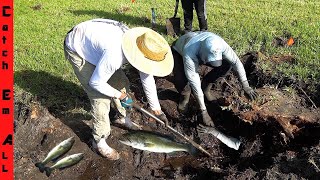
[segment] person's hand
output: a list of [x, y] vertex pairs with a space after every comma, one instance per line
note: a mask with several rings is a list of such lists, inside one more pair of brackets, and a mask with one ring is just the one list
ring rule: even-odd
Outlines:
[[169, 125], [169, 122], [165, 114], [160, 110], [161, 111], [155, 111], [155, 113], [156, 117], [163, 121], [164, 122], [166, 127], [170, 126]]
[[246, 93], [250, 98], [252, 100], [256, 99], [258, 96], [258, 94], [249, 86], [250, 87], [245, 87], [243, 88]]
[[199, 124], [201, 125], [197, 126], [197, 130], [199, 134], [211, 134], [215, 136], [219, 135], [218, 134], [218, 132], [214, 127], [210, 127]]
[[123, 107], [126, 109], [131, 109], [133, 101], [129, 95], [127, 94], [125, 94], [125, 97], [121, 99], [120, 100], [122, 108]]
[[258, 95], [249, 85], [248, 81], [247, 80], [242, 82], [243, 89], [245, 92], [250, 98], [252, 100], [256, 99], [258, 96]]
[[208, 134], [210, 132], [210, 128], [213, 128], [211, 127], [205, 126], [201, 124], [198, 126], [197, 125], [197, 130], [199, 134]]
[[202, 114], [203, 123], [208, 126], [212, 126], [213, 128], [214, 124], [212, 120], [207, 111], [208, 110], [202, 110], [201, 114]]

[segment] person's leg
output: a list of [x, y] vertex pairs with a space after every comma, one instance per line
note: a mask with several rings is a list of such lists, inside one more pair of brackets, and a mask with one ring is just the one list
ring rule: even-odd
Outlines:
[[195, 11], [196, 9], [199, 25], [200, 31], [204, 31], [208, 30], [207, 19], [206, 4], [206, 0], [198, 0], [196, 1], [195, 2]]
[[101, 155], [110, 159], [113, 160], [119, 159], [119, 153], [112, 148], [108, 146], [105, 140], [110, 134], [110, 121], [109, 117], [111, 98], [100, 93], [91, 87], [89, 85], [89, 81], [94, 70], [95, 66], [91, 64], [79, 56], [75, 53], [71, 51], [65, 46], [64, 49], [66, 59], [70, 62], [78, 79], [88, 96], [90, 100], [91, 106], [91, 113], [93, 117], [93, 123], [92, 132], [94, 140], [94, 144], [98, 150]]
[[215, 83], [217, 79], [221, 77], [225, 77], [230, 71], [231, 70], [231, 66], [228, 62], [224, 61], [220, 67], [214, 67], [210, 72], [205, 75], [202, 82], [202, 86], [204, 90], [204, 94], [206, 97], [208, 101], [212, 101], [214, 98], [210, 92], [213, 85]]
[[174, 67], [173, 71], [174, 77], [174, 84], [179, 94], [180, 95], [179, 100], [178, 110], [181, 112], [186, 112], [187, 108], [187, 105], [189, 101], [191, 92], [191, 88], [185, 75], [184, 70], [183, 58], [182, 57], [177, 51], [172, 48], [171, 47], [174, 59]]
[[183, 8], [184, 18], [184, 24], [185, 30], [184, 28], [185, 33], [188, 32], [192, 31], [193, 12], [193, 0], [181, 0], [182, 8]]

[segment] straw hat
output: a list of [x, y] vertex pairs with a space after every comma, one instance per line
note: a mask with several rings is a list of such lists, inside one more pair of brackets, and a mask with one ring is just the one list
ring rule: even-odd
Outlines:
[[169, 45], [165, 39], [159, 34], [151, 29], [143, 27], [137, 27], [127, 30], [123, 36], [122, 43], [122, 48], [125, 56], [131, 65], [140, 71], [144, 73], [160, 77], [167, 76], [172, 72], [174, 63], [172, 54], [171, 49]]

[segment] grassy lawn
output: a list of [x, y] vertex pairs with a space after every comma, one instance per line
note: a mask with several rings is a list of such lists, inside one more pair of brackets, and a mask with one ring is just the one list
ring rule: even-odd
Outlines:
[[[175, 0], [159, 0], [155, 1], [137, 0], [134, 4], [129, 0], [119, 0], [115, 1], [101, 0], [92, 1], [86, 0], [79, 1], [73, 0], [57, 0], [53, 1], [45, 0], [39, 1], [29, 0], [14, 1], [14, 15], [15, 83], [16, 94], [25, 91], [43, 97], [49, 107], [61, 103], [66, 105], [74, 99], [81, 99], [83, 95], [70, 65], [64, 58], [63, 49], [63, 42], [65, 34], [75, 25], [83, 21], [95, 18], [107, 18], [122, 21], [130, 27], [142, 26], [151, 27], [150, 21], [151, 17], [151, 7], [155, 7], [157, 16], [157, 31], [164, 35], [170, 44], [175, 38], [165, 36], [165, 19], [173, 16]], [[224, 38], [236, 52], [240, 56], [249, 51], [261, 51], [268, 56], [286, 54], [293, 55], [297, 62], [293, 64], [285, 63], [270, 69], [269, 62], [263, 62], [265, 70], [279, 71], [289, 76], [295, 76], [301, 79], [319, 82], [320, 76], [320, 10], [320, 0], [231, 0], [227, 1], [219, 0], [212, 1], [208, 0], [207, 5], [209, 30], [218, 34]], [[296, 43], [291, 47], [276, 47], [271, 44], [275, 37], [283, 37], [287, 32], [296, 39]], [[183, 15], [180, 3], [177, 17], [181, 17], [181, 24], [183, 27]], [[196, 15], [194, 15], [194, 28], [198, 28]], [[73, 106], [79, 106], [75, 102]]]

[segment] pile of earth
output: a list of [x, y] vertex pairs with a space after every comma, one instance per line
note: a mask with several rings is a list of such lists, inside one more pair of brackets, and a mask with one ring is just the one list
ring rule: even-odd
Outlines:
[[[49, 179], [210, 179], [317, 179], [320, 174], [320, 111], [317, 107], [320, 103], [315, 95], [310, 95], [303, 90], [305, 85], [290, 79], [284, 79], [275, 85], [276, 78], [266, 74], [255, 65], [260, 53], [251, 53], [242, 57], [250, 82], [259, 94], [259, 99], [250, 102], [242, 91], [236, 75], [232, 72], [223, 78], [218, 79], [211, 91], [217, 98], [210, 102], [206, 102], [210, 115], [214, 120], [216, 128], [228, 135], [240, 139], [242, 143], [239, 150], [230, 149], [213, 136], [209, 134], [198, 134], [196, 127], [201, 122], [195, 98], [191, 98], [187, 114], [182, 114], [177, 111], [178, 93], [174, 87], [172, 75], [164, 78], [156, 78], [160, 102], [164, 111], [168, 118], [172, 127], [197, 142], [212, 154], [212, 158], [200, 153], [196, 157], [181, 151], [173, 154], [153, 153], [147, 153], [119, 143], [118, 138], [128, 130], [113, 126], [108, 143], [120, 152], [121, 158], [117, 161], [109, 161], [96, 154], [91, 148], [91, 117], [86, 113], [75, 113], [65, 110], [65, 106], [61, 104], [46, 106], [44, 102], [46, 97], [41, 97], [41, 93], [30, 95], [30, 92], [26, 92], [15, 98], [15, 179], [47, 179], [46, 175], [40, 172], [34, 164], [44, 159], [47, 154], [55, 145], [71, 136], [75, 137], [76, 141], [72, 148], [66, 155], [83, 152], [86, 157], [77, 164], [71, 167], [54, 171]], [[133, 109], [132, 114], [132, 119], [146, 130], [154, 131], [173, 136], [177, 141], [184, 142], [154, 120]], [[130, 71], [130, 76], [132, 96], [139, 105], [148, 109], [137, 73]], [[84, 92], [76, 97], [78, 102], [83, 102], [83, 107], [89, 105]], [[287, 88], [290, 83], [295, 85], [299, 91], [293, 91]], [[211, 68], [202, 68], [201, 74], [207, 73]], [[55, 87], [63, 91], [64, 87]]]

